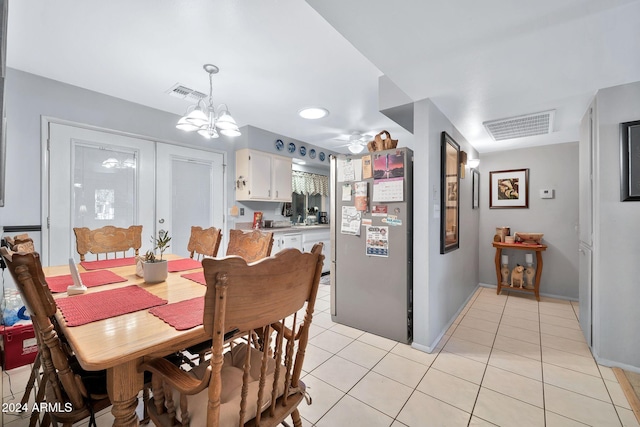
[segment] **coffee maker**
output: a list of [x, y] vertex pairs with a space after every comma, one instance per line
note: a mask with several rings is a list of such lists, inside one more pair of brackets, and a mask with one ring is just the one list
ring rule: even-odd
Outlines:
[[319, 212], [319, 223], [322, 224], [328, 224], [328, 221], [327, 212]]

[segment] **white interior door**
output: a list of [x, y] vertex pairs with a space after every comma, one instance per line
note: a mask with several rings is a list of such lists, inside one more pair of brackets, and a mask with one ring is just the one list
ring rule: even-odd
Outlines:
[[[212, 226], [224, 230], [224, 214], [225, 210], [223, 154], [162, 143], [157, 143], [157, 220], [156, 229], [168, 230], [172, 238], [168, 252], [188, 257], [187, 246], [192, 225], [207, 228]], [[223, 240], [220, 246], [219, 255], [224, 254], [226, 246], [223, 233]]]
[[67, 264], [69, 256], [79, 260], [75, 242], [74, 227], [98, 228], [107, 225], [126, 227], [133, 225], [143, 225], [143, 236], [154, 234], [155, 194], [155, 147], [152, 141], [54, 123], [49, 123], [49, 133], [48, 192], [44, 192], [43, 210], [48, 219], [49, 229], [43, 231], [43, 264], [48, 265]]

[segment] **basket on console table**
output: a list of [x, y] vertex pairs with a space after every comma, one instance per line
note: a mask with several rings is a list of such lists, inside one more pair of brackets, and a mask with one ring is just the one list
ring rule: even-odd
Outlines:
[[521, 232], [515, 232], [514, 236], [516, 242], [522, 242], [523, 244], [536, 245], [540, 245], [544, 234], [543, 233]]

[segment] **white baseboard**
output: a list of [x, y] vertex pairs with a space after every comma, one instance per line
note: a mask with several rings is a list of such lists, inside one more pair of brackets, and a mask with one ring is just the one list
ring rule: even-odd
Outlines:
[[436, 338], [429, 347], [425, 345], [413, 342], [411, 345], [411, 347], [424, 352], [431, 353], [436, 349], [440, 341], [444, 336], [446, 332], [457, 318], [475, 294], [479, 286], [473, 289], [473, 290], [465, 301], [451, 319], [441, 331], [437, 338]]
[[[558, 295], [547, 293], [540, 293], [541, 296], [557, 299], [571, 301], [578, 301], [578, 299], [565, 296]], [[480, 283], [479, 282], [478, 286], [481, 287], [497, 289], [497, 285], [494, 284]]]
[[620, 368], [624, 370], [640, 374], [640, 367], [638, 367], [606, 359], [601, 358], [594, 355], [594, 358], [597, 364], [600, 365], [612, 368], [615, 367]]

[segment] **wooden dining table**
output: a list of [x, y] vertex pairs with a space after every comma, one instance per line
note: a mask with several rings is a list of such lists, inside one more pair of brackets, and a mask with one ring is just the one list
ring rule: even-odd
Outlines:
[[[107, 370], [107, 390], [112, 403], [112, 413], [114, 417], [114, 426], [139, 426], [139, 420], [135, 412], [138, 402], [138, 395], [143, 387], [143, 373], [138, 370], [145, 357], [156, 357], [166, 355], [207, 340], [202, 324], [187, 330], [179, 331], [151, 313], [147, 309], [73, 327], [67, 325], [59, 308], [56, 317], [62, 330], [82, 367], [88, 371]], [[87, 293], [94, 293], [126, 286], [136, 285], [161, 298], [167, 300], [169, 304], [197, 297], [204, 297], [206, 287], [194, 281], [181, 277], [182, 274], [196, 272], [192, 270], [170, 273], [166, 281], [155, 284], [148, 284], [135, 274], [135, 265], [120, 267], [108, 268], [114, 273], [128, 280], [124, 282], [88, 288]], [[45, 276], [69, 275], [69, 265], [43, 268]], [[54, 298], [68, 297], [66, 293], [54, 294]], [[182, 258], [174, 255], [164, 255], [169, 260]], [[79, 265], [78, 271], [86, 271]]]

